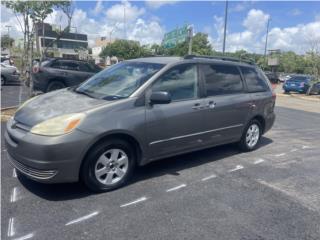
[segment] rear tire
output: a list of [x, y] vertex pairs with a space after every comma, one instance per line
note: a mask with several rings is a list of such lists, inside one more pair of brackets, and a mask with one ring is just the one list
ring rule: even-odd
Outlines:
[[2, 86], [6, 84], [5, 77], [3, 76], [1, 76], [1, 86]]
[[85, 159], [82, 166], [80, 174], [81, 179], [89, 189], [95, 192], [104, 192], [113, 190], [123, 186], [128, 182], [134, 170], [136, 163], [136, 159], [135, 152], [131, 145], [125, 141], [118, 139], [112, 139], [102, 142], [93, 148]]
[[261, 124], [258, 120], [254, 119], [252, 120], [251, 120], [244, 130], [241, 139], [239, 143], [239, 146], [241, 150], [246, 152], [254, 150], [258, 147], [262, 133], [262, 129]]
[[64, 88], [66, 87], [64, 83], [60, 81], [51, 81], [48, 85], [47, 90], [46, 88], [46, 92], [48, 92]]

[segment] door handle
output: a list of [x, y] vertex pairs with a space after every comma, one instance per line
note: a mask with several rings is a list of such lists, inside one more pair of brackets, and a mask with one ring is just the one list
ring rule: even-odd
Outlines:
[[249, 106], [251, 109], [255, 109], [256, 107], [257, 106], [253, 103], [250, 103]]
[[215, 108], [216, 104], [214, 101], [209, 101], [207, 105], [206, 106], [206, 107], [211, 109]]
[[193, 107], [192, 108], [192, 109], [197, 110], [199, 110], [201, 107], [200, 103], [195, 103]]

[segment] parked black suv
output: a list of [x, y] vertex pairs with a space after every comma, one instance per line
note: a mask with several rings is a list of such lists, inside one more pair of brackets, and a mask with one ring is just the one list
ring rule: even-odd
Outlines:
[[59, 89], [71, 86], [78, 85], [98, 72], [102, 70], [101, 68], [94, 64], [84, 61], [78, 60], [74, 60], [59, 58], [52, 58], [44, 61], [40, 64], [35, 64], [32, 71], [33, 87], [34, 91], [48, 92]]

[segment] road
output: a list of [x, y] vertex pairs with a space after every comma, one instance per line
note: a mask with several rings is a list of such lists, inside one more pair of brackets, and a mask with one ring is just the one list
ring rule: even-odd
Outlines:
[[[183, 239], [270, 240], [280, 239], [315, 240], [320, 238], [320, 166], [319, 162], [320, 148], [320, 114], [276, 106], [277, 119], [273, 129], [264, 136], [260, 148], [251, 153], [240, 153], [234, 145], [222, 146], [163, 160], [138, 169], [135, 177], [128, 186], [112, 192], [100, 194], [89, 193], [80, 183], [48, 185], [36, 183], [22, 177], [17, 177], [7, 158], [3, 143], [3, 122], [2, 126], [1, 171], [2, 176], [1, 201], [1, 229], [2, 239], [164, 239]], [[318, 103], [314, 103], [315, 109]]]
[[10, 107], [17, 106], [19, 105], [28, 98], [28, 88], [22, 84], [20, 85], [16, 85], [13, 84], [9, 85], [1, 86], [1, 108], [5, 108]]

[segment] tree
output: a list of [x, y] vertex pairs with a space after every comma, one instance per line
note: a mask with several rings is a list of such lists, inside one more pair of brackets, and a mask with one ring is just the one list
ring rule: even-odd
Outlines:
[[1, 48], [11, 48], [13, 44], [14, 40], [13, 38], [12, 38], [8, 35], [4, 35], [2, 36], [1, 37]]
[[126, 59], [130, 59], [137, 58], [150, 55], [150, 53], [146, 48], [145, 46], [140, 46], [140, 44], [138, 41], [126, 40], [115, 40], [114, 42], [106, 46], [102, 51], [100, 55], [102, 57], [110, 56], [115, 56], [119, 58]]
[[[211, 55], [213, 54], [213, 50], [208, 40], [208, 35], [203, 33], [198, 33], [193, 36], [192, 43], [192, 54], [203, 55]], [[175, 46], [176, 47], [164, 51], [165, 54], [170, 55], [180, 56], [184, 56], [188, 54], [188, 40], [184, 42], [179, 44]]]

